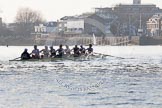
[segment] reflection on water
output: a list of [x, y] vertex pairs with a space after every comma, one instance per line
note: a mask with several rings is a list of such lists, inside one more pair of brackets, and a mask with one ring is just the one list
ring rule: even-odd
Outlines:
[[[120, 59], [113, 57], [107, 57], [103, 59], [96, 59], [89, 61], [74, 61], [66, 60], [68, 61], [48, 62], [10, 62], [7, 60], [11, 59], [16, 58], [21, 51], [23, 51], [23, 47], [11, 47], [7, 48], [1, 47], [0, 48], [2, 52], [0, 56], [0, 107], [5, 108], [119, 108], [160, 108], [162, 105], [162, 64], [161, 60], [162, 51], [160, 46], [152, 47], [153, 46], [145, 47], [134, 46], [132, 47], [95, 47], [95, 51], [116, 56], [127, 58], [128, 59]], [[30, 46], [29, 50], [33, 49]]]

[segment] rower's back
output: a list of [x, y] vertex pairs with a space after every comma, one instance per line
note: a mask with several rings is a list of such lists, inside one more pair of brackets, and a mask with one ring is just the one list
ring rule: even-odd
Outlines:
[[25, 49], [23, 53], [21, 55], [21, 59], [23, 60], [27, 60], [31, 58], [29, 52], [28, 54], [27, 49]]
[[41, 58], [40, 57], [40, 53], [38, 48], [37, 50], [37, 45], [34, 45], [34, 50], [32, 52], [32, 58], [37, 59]]
[[93, 51], [92, 44], [89, 44], [89, 48], [87, 48], [87, 50], [89, 54], [93, 53]]
[[41, 50], [43, 51], [43, 56], [44, 58], [48, 58], [49, 57], [49, 53], [48, 46], [45, 46], [45, 49]]
[[53, 47], [52, 45], [50, 48], [50, 57], [52, 57], [52, 58], [56, 56], [56, 52], [54, 48]]
[[86, 50], [81, 44], [80, 46], [80, 52], [83, 56], [85, 54]]
[[64, 50], [66, 54], [66, 56], [67, 56], [71, 55], [71, 51], [68, 45], [66, 45], [66, 49]]
[[80, 54], [80, 50], [76, 44], [75, 47], [73, 49], [74, 53], [74, 57], [79, 57]]
[[58, 52], [57, 57], [63, 57], [64, 53], [64, 49], [62, 48], [62, 44], [61, 46], [60, 44], [59, 49], [58, 48], [56, 52]]

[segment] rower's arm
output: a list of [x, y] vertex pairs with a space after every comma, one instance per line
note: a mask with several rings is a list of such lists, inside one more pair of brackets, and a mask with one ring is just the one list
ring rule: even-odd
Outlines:
[[43, 49], [38, 52], [40, 53], [44, 51], [45, 50]]
[[71, 51], [75, 50], [73, 49], [69, 50]]

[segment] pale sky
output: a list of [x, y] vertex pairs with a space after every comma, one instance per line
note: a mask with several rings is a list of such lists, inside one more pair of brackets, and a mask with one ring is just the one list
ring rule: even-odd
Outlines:
[[[14, 20], [18, 9], [24, 7], [28, 7], [41, 12], [46, 20], [49, 21], [55, 21], [58, 19], [59, 19], [64, 16], [67, 16], [80, 14], [86, 12], [92, 12], [94, 7], [110, 7], [120, 3], [131, 3], [134, 1], [132, 0], [0, 0], [0, 8], [1, 12], [0, 15], [3, 19], [4, 22], [13, 22]], [[162, 8], [162, 1], [160, 0], [142, 0], [142, 3], [152, 4], [156, 4], [158, 7]]]

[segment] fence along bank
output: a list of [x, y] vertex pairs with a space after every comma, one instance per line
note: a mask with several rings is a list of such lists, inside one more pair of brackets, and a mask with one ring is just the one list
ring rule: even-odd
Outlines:
[[[70, 37], [56, 36], [51, 36], [53, 37], [36, 38], [35, 40], [35, 44], [42, 45], [58, 45], [62, 44], [73, 45], [77, 44], [80, 45], [80, 44], [84, 45], [88, 45], [90, 43], [94, 43], [94, 38], [91, 36], [85, 37], [87, 36], [74, 36]], [[134, 45], [139, 45], [139, 37], [137, 36], [133, 36], [131, 39], [131, 41], [128, 36], [124, 36], [122, 37], [95, 37], [96, 41], [96, 45], [106, 45], [119, 46]]]

